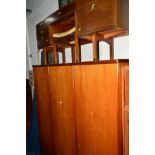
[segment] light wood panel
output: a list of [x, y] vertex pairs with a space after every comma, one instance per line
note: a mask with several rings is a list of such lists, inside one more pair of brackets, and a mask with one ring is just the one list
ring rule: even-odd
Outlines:
[[124, 90], [125, 88], [124, 92], [125, 91], [124, 95], [125, 93], [125, 106], [129, 106], [129, 66], [126, 66], [124, 72], [124, 77], [125, 87]]
[[74, 67], [75, 71], [75, 89], [76, 111], [77, 137], [78, 155], [122, 155], [122, 146], [119, 141], [120, 136], [118, 131], [121, 129], [121, 122], [118, 117], [119, 108], [118, 99], [118, 75], [117, 64], [96, 64], [92, 65], [82, 65]]
[[124, 111], [124, 121], [123, 119], [124, 123], [124, 155], [129, 155], [129, 112], [128, 111]]
[[55, 67], [49, 67], [49, 84], [50, 88], [51, 106], [53, 122], [54, 140], [55, 146], [55, 155], [76, 155], [76, 134], [75, 127], [74, 108], [74, 96], [73, 81], [72, 66], [59, 66]]
[[48, 83], [48, 67], [35, 67], [33, 68], [34, 74], [35, 89], [36, 99], [37, 113], [38, 119], [39, 131], [40, 141], [41, 155], [54, 155], [53, 139], [52, 124], [52, 118], [50, 104], [49, 92]]
[[121, 71], [122, 79], [121, 84], [122, 82], [122, 126], [123, 142], [123, 151], [124, 155], [129, 155], [129, 66], [123, 66]]
[[71, 65], [40, 67], [34, 67], [35, 88], [37, 100], [37, 109], [39, 129], [40, 134], [41, 154], [52, 155], [128, 155], [129, 151], [129, 99], [129, 71], [128, 64], [124, 62], [110, 61], [103, 62], [105, 63], [86, 63], [75, 65]]

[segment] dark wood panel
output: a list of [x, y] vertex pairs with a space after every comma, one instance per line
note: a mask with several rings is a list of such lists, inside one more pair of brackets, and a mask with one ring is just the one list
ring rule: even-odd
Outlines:
[[118, 22], [118, 26], [126, 30], [129, 30], [129, 0], [117, 0], [117, 6], [118, 12], [117, 10]]
[[76, 8], [77, 9], [93, 1], [94, 0], [75, 0], [75, 4]]
[[50, 93], [51, 100], [51, 104], [53, 123], [54, 138], [55, 148], [55, 155], [76, 155], [76, 137], [74, 112], [74, 96], [73, 81], [72, 66], [61, 66], [57, 67], [49, 67], [49, 76], [50, 80], [49, 81], [50, 89], [51, 95]]
[[116, 4], [116, 0], [97, 0], [99, 1], [94, 1], [83, 7], [80, 7], [82, 8], [76, 10], [76, 14], [77, 26], [78, 35], [85, 35], [94, 32], [101, 31], [101, 30], [103, 31], [114, 28], [116, 25], [116, 8], [115, 10]]
[[39, 132], [40, 140], [41, 154], [44, 155], [53, 155], [54, 153], [53, 140], [52, 123], [52, 118], [50, 104], [48, 81], [48, 67], [43, 67], [37, 68], [39, 67], [35, 67], [33, 68], [34, 74], [35, 90], [36, 96], [37, 114], [38, 118]]
[[36, 27], [36, 31], [37, 41], [37, 45], [39, 49], [44, 47], [45, 46], [49, 45], [50, 40], [49, 39], [49, 33], [48, 24], [44, 22], [39, 23]]
[[121, 122], [118, 114], [119, 110], [118, 97], [118, 75], [117, 64], [100, 64], [96, 65], [84, 65], [74, 67], [75, 71], [75, 88], [76, 110], [77, 135], [78, 151], [78, 155], [122, 155], [122, 150], [123, 148], [119, 140], [120, 138], [119, 131], [121, 128]]

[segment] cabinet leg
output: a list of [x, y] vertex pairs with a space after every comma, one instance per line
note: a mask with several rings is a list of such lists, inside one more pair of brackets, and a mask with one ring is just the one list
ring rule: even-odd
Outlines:
[[92, 37], [93, 49], [93, 61], [95, 61], [99, 60], [99, 55], [98, 50], [99, 52], [99, 46], [96, 38], [96, 34], [95, 33]]
[[72, 63], [75, 63], [75, 47], [73, 46], [71, 47], [72, 57]]
[[57, 61], [57, 52], [56, 43], [53, 47], [54, 55], [54, 62], [56, 65]]
[[79, 62], [81, 62], [81, 54], [79, 42], [79, 37], [78, 39], [77, 35], [75, 35], [75, 41], [76, 55], [76, 60], [77, 64]]
[[47, 58], [46, 53], [47, 55], [47, 50], [45, 46], [43, 49], [43, 61], [44, 65], [47, 65]]

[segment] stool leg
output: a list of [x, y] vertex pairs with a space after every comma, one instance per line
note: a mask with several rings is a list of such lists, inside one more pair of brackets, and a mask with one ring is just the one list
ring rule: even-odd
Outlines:
[[45, 46], [43, 49], [43, 61], [44, 65], [47, 65], [47, 58], [46, 53], [47, 51]]
[[54, 57], [54, 63], [57, 64], [57, 48], [55, 43], [53, 47]]
[[81, 62], [81, 53], [80, 49], [79, 40], [78, 36], [75, 34], [75, 41], [76, 55], [76, 60], [77, 64], [79, 62]]
[[73, 46], [71, 47], [72, 57], [72, 63], [75, 63], [75, 47]]
[[96, 37], [96, 35], [95, 33], [92, 37], [93, 49], [93, 61], [95, 61], [99, 60], [99, 54], [98, 52], [99, 50], [98, 51], [99, 47]]

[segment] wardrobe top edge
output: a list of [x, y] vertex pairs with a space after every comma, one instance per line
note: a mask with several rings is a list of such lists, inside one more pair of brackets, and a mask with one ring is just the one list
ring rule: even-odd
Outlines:
[[59, 64], [45, 65], [33, 65], [33, 67], [45, 67], [60, 66], [69, 66], [84, 65], [89, 65], [102, 64], [106, 64], [121, 63], [129, 63], [129, 59], [117, 59], [115, 60], [107, 60], [101, 61], [91, 62], [87, 62], [75, 63], [71, 63]]

